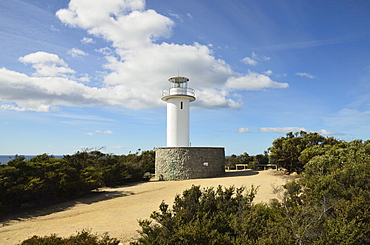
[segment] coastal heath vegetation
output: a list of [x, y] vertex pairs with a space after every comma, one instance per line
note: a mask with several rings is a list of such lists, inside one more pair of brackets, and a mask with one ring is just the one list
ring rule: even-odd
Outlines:
[[39, 155], [28, 160], [21, 156], [17, 156], [6, 165], [0, 165], [0, 218], [12, 212], [23, 211], [32, 208], [48, 205], [90, 193], [91, 191], [101, 187], [114, 187], [132, 182], [144, 180], [144, 173], [149, 172], [154, 172], [154, 167], [155, 151], [140, 151], [126, 155], [119, 155], [106, 154], [99, 151], [90, 151], [86, 150], [70, 155], [66, 155], [61, 158], [54, 158], [54, 156], [46, 154]]
[[120, 244], [119, 240], [115, 238], [111, 238], [108, 234], [98, 235], [92, 233], [91, 231], [84, 230], [79, 232], [75, 235], [71, 235], [70, 237], [64, 238], [58, 236], [54, 234], [47, 236], [42, 237], [34, 236], [20, 243], [20, 245], [118, 245]]
[[[348, 142], [322, 138], [315, 134], [311, 142], [306, 134], [295, 133], [276, 140], [273, 147], [277, 147], [273, 156], [281, 164], [301, 172], [300, 179], [289, 182], [280, 190], [276, 190], [279, 194], [279, 198], [271, 200], [267, 203], [252, 203], [257, 190], [253, 185], [250, 189], [230, 187], [224, 188], [220, 186], [216, 189], [194, 186], [176, 197], [172, 208], [162, 201], [158, 211], [153, 212], [149, 219], [139, 221], [141, 228], [139, 232], [141, 237], [131, 245], [168, 244], [265, 244], [299, 245], [308, 244], [330, 244], [357, 245], [370, 244], [370, 141], [363, 142], [359, 140]], [[289, 150], [293, 151], [289, 158]]]
[[[230, 187], [204, 188], [193, 186], [176, 197], [173, 205], [162, 202], [157, 210], [148, 219], [140, 220], [139, 238], [131, 243], [132, 245], [201, 244], [285, 244], [289, 245], [320, 244], [343, 244], [357, 245], [370, 244], [370, 141], [357, 140], [346, 142], [314, 133], [290, 133], [274, 141], [268, 152], [256, 158], [245, 153], [231, 158], [230, 162], [234, 164], [263, 161], [277, 164], [288, 173], [295, 171], [301, 174], [298, 179], [289, 182], [280, 189], [276, 188], [279, 198], [273, 199], [266, 203], [253, 203], [254, 198], [259, 187], [241, 188]], [[56, 171], [48, 171], [37, 168], [39, 162], [46, 166], [53, 165], [59, 161], [47, 155], [42, 155], [33, 160], [15, 159], [8, 167], [3, 166], [1, 171], [7, 174], [1, 176], [1, 190], [3, 191], [5, 180], [13, 176], [21, 186], [12, 190], [26, 191], [41, 190], [45, 179], [33, 176], [29, 181], [21, 182], [28, 178], [28, 171], [22, 175], [12, 168], [35, 169], [40, 171], [37, 176], [57, 174], [56, 183], [63, 183], [57, 186], [69, 195], [78, 193], [74, 186], [79, 184], [85, 192], [103, 185], [115, 186], [122, 181], [131, 181], [141, 176], [151, 164], [144, 159], [154, 159], [154, 152], [145, 152], [143, 159], [140, 154], [122, 157], [107, 155], [100, 152], [80, 152], [74, 155], [62, 158], [64, 169]], [[36, 241], [44, 239], [62, 239], [60, 244], [69, 244], [67, 238], [60, 238], [54, 235], [43, 237], [32, 237], [36, 243], [29, 243], [27, 239], [21, 244], [48, 244]], [[141, 164], [129, 167], [140, 159]], [[134, 170], [142, 169], [136, 176]], [[11, 175], [12, 170], [20, 176]], [[118, 171], [123, 171], [124, 175], [119, 175]], [[91, 232], [86, 236], [95, 236]], [[129, 166], [122, 167], [123, 162]], [[72, 178], [72, 182], [67, 178]]]

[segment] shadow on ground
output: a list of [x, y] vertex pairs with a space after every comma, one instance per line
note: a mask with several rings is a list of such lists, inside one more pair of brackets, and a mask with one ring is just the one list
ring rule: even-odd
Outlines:
[[253, 170], [247, 169], [249, 170], [240, 170], [236, 171], [236, 170], [225, 171], [225, 174], [221, 176], [218, 177], [230, 177], [247, 176], [255, 175], [259, 174], [260, 171], [264, 171], [262, 170]]
[[[0, 225], [4, 226], [14, 221], [19, 221], [36, 217], [48, 215], [54, 213], [61, 212], [74, 207], [79, 204], [85, 204], [89, 205], [98, 202], [112, 199], [125, 196], [134, 195], [135, 193], [123, 190], [124, 188], [129, 186], [140, 185], [147, 182], [145, 180], [140, 182], [130, 183], [126, 185], [115, 188], [106, 188], [99, 190], [90, 192], [90, 193], [81, 197], [76, 197], [72, 199], [59, 201], [52, 201], [48, 204], [41, 207], [29, 209], [26, 211], [22, 211], [14, 213], [5, 217], [0, 217]], [[259, 174], [262, 170], [253, 170], [249, 169], [247, 170], [237, 170], [225, 171], [225, 174], [220, 176], [209, 178], [217, 178], [251, 176]], [[154, 181], [159, 181], [157, 180], [151, 180]]]
[[[22, 210], [6, 216], [4, 217], [0, 217], [0, 225], [5, 226], [13, 221], [20, 221], [41, 216], [45, 216], [53, 213], [60, 212], [64, 211], [73, 207], [79, 204], [85, 204], [89, 205], [98, 202], [112, 199], [125, 196], [134, 195], [135, 193], [128, 191], [121, 190], [122, 188], [135, 185], [139, 185], [146, 182], [142, 181], [129, 184], [115, 188], [98, 190], [93, 191], [83, 196], [73, 198], [66, 200], [57, 201], [53, 201], [40, 207], [36, 208], [29, 209], [25, 211]], [[120, 188], [120, 190], [116, 189]]]

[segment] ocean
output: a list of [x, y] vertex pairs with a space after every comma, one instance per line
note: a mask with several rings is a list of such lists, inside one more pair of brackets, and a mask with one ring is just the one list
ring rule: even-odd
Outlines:
[[[4, 165], [8, 163], [11, 160], [15, 158], [15, 155], [0, 155], [0, 164]], [[27, 160], [36, 156], [38, 155], [21, 155], [24, 156], [26, 160]], [[60, 155], [54, 155], [55, 158], [61, 158], [64, 156]]]

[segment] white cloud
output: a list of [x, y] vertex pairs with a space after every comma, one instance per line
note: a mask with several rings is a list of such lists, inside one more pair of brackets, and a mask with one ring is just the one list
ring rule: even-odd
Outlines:
[[84, 82], [90, 82], [90, 78], [88, 74], [85, 74], [78, 78], [79, 81]]
[[252, 51], [252, 56], [250, 57], [246, 57], [242, 59], [242, 62], [249, 65], [254, 66], [256, 66], [257, 65], [259, 61], [266, 61], [270, 60], [270, 57], [262, 56], [264, 55], [259, 55], [253, 52]]
[[250, 71], [247, 72], [249, 73], [243, 76], [235, 77], [231, 77], [227, 80], [226, 87], [231, 88], [229, 89], [250, 90], [259, 90], [267, 88], [287, 88], [290, 86], [286, 83], [279, 83], [274, 81], [270, 78], [268, 76]]
[[[30, 64], [36, 69], [36, 73], [31, 76], [2, 68], [0, 72], [0, 99], [7, 104], [3, 108], [18, 110], [48, 111], [58, 105], [71, 106], [105, 106], [118, 105], [133, 109], [153, 108], [166, 105], [160, 100], [161, 90], [169, 86], [167, 78], [174, 75], [180, 70], [180, 74], [190, 78], [189, 86], [195, 88], [197, 100], [193, 105], [199, 108], [218, 108], [237, 109], [242, 106], [240, 91], [251, 90], [260, 90], [272, 88], [288, 88], [288, 84], [274, 81], [268, 76], [269, 72], [262, 74], [250, 71], [246, 74], [237, 73], [223, 60], [215, 57], [211, 46], [203, 45], [196, 43], [189, 45], [162, 42], [157, 44], [158, 38], [168, 37], [171, 33], [174, 22], [169, 18], [159, 14], [153, 10], [144, 10], [146, 2], [139, 0], [114, 0], [104, 1], [82, 0], [71, 0], [67, 9], [61, 9], [56, 14], [61, 21], [70, 26], [84, 29], [90, 34], [99, 38], [103, 38], [112, 43], [112, 47], [108, 47], [95, 51], [103, 53], [106, 60], [104, 67], [107, 71], [102, 74], [102, 83], [97, 82], [95, 87], [86, 86], [82, 83], [91, 79], [88, 75], [78, 78], [67, 74], [75, 73], [58, 55], [42, 52], [38, 52], [21, 57], [19, 61]], [[252, 53], [252, 59], [257, 60], [266, 60], [270, 58]], [[72, 50], [71, 55], [85, 55], [86, 53], [77, 49]], [[83, 39], [86, 43], [91, 39]]]
[[324, 129], [320, 129], [322, 130], [312, 131], [309, 132], [316, 132], [322, 135], [344, 135], [341, 133], [335, 132], [331, 132]]
[[257, 61], [250, 58], [250, 57], [246, 57], [242, 59], [242, 62], [249, 65], [254, 66], [255, 66], [259, 63]]
[[249, 132], [249, 128], [239, 128], [238, 131], [238, 133], [248, 133]]
[[314, 79], [316, 77], [308, 73], [304, 73], [298, 72], [294, 75], [296, 75], [309, 78], [312, 79]]
[[264, 132], [270, 132], [283, 133], [294, 132], [298, 132], [303, 131], [309, 133], [318, 133], [322, 135], [344, 135], [341, 133], [335, 132], [331, 132], [324, 129], [318, 130], [307, 130], [306, 128], [300, 127], [279, 127], [273, 128], [267, 127], [263, 127], [259, 129], [259, 131]]
[[105, 48], [95, 49], [95, 52], [97, 52], [107, 56], [112, 56], [114, 55], [114, 51], [108, 47], [103, 47]]
[[270, 76], [274, 73], [270, 70], [268, 70], [264, 72], [265, 75]]
[[59, 29], [57, 28], [53, 25], [51, 25], [50, 28], [50, 30], [57, 32], [59, 32]]
[[267, 127], [263, 127], [259, 129], [259, 131], [264, 132], [273, 132], [280, 133], [297, 132], [303, 131], [307, 132], [307, 129], [300, 127], [279, 127], [273, 128]]
[[289, 76], [285, 73], [283, 74], [275, 74], [276, 79], [277, 78], [281, 78]]
[[59, 76], [68, 73], [75, 73], [75, 71], [69, 68], [67, 64], [57, 55], [44, 52], [35, 52], [37, 53], [32, 53], [20, 58], [19, 59], [20, 62], [32, 64], [32, 68], [36, 69], [36, 73], [32, 74], [35, 76]]
[[126, 147], [124, 146], [112, 146], [107, 148], [111, 149], [121, 149]]
[[86, 44], [91, 43], [95, 43], [95, 42], [92, 38], [84, 37], [80, 40], [82, 42], [80, 43]]
[[239, 109], [242, 107], [242, 102], [227, 98], [228, 91], [222, 90], [224, 91], [220, 91], [215, 89], [208, 88], [204, 88], [206, 89], [196, 91], [196, 95], [199, 99], [195, 102], [194, 107], [201, 108], [215, 109], [216, 108]]
[[68, 54], [72, 57], [74, 58], [78, 58], [83, 56], [87, 56], [88, 54], [85, 52], [81, 50], [76, 48], [73, 48], [66, 53]]
[[99, 130], [95, 130], [96, 133], [110, 134], [113, 134], [113, 131], [109, 130], [103, 131]]
[[331, 116], [326, 117], [325, 120], [328, 125], [338, 127], [360, 128], [363, 125], [369, 125], [370, 119], [370, 110], [361, 111], [356, 109], [343, 108], [337, 113]]
[[22, 111], [24, 111], [27, 109], [23, 108], [16, 106], [15, 106], [8, 104], [4, 104], [6, 105], [1, 105], [0, 108], [6, 110]]
[[95, 134], [94, 133], [98, 133], [99, 134], [113, 134], [113, 131], [109, 130], [104, 131], [98, 130], [96, 130], [93, 132], [84, 133], [91, 136]]
[[[46, 77], [40, 76], [30, 77], [24, 74], [8, 70], [4, 68], [0, 68], [0, 97], [3, 101], [11, 103], [15, 102], [17, 106], [10, 106], [14, 109], [21, 110], [44, 111], [43, 112], [49, 111], [52, 107], [57, 105], [74, 106], [78, 106], [79, 103], [82, 106], [97, 104], [99, 102], [92, 97], [96, 92], [96, 88], [85, 87], [84, 85], [64, 77]], [[12, 109], [9, 106], [5, 109]]]
[[182, 22], [183, 21], [181, 16], [178, 14], [171, 12], [169, 12], [168, 15], [174, 18], [178, 19]]
[[266, 61], [270, 60], [270, 57], [267, 57], [262, 55], [258, 55], [253, 52], [252, 53], [252, 58], [259, 61]]
[[63, 59], [59, 58], [59, 56], [57, 55], [39, 51], [39, 52], [32, 53], [23, 57], [20, 57], [19, 60], [20, 61], [24, 63], [29, 63], [34, 64], [45, 63], [43, 64], [50, 63], [51, 63], [63, 66], [67, 66]]
[[169, 36], [174, 22], [168, 18], [159, 14], [153, 10], [143, 10], [145, 6], [145, 2], [140, 0], [114, 1], [94, 1], [94, 3], [90, 0], [71, 0], [67, 9], [61, 9], [56, 14], [59, 19], [64, 23], [73, 27], [79, 27], [87, 30], [89, 34], [103, 37], [107, 40], [112, 41], [114, 47], [123, 49], [132, 48], [139, 48], [151, 44], [156, 38]]

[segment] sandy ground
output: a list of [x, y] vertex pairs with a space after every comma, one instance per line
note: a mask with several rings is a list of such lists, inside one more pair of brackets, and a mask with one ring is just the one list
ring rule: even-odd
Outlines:
[[0, 244], [7, 245], [14, 245], [34, 235], [43, 236], [53, 234], [65, 237], [75, 234], [79, 231], [88, 229], [94, 233], [101, 234], [108, 232], [110, 236], [120, 239], [123, 242], [131, 241], [138, 237], [137, 230], [140, 228], [137, 221], [139, 219], [149, 219], [150, 214], [154, 211], [158, 209], [161, 202], [163, 200], [172, 207], [173, 201], [176, 194], [182, 194], [183, 190], [190, 188], [193, 185], [199, 185], [203, 187], [229, 186], [233, 185], [237, 187], [244, 186], [248, 188], [252, 185], [259, 186], [258, 192], [255, 199], [255, 203], [263, 201], [267, 202], [272, 198], [277, 197], [273, 193], [273, 187], [281, 186], [287, 182], [286, 178], [276, 170], [257, 171], [247, 170], [237, 172], [233, 171], [227, 172], [223, 177], [175, 181], [156, 181], [142, 182], [138, 184], [109, 189], [105, 189], [101, 192], [76, 200], [68, 202], [49, 208], [36, 211], [30, 215], [25, 215], [1, 224], [0, 229]]

